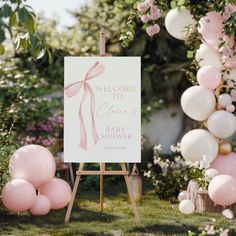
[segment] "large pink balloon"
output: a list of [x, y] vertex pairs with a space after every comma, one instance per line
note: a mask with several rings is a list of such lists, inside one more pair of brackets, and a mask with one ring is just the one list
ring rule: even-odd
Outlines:
[[51, 209], [59, 209], [64, 207], [70, 202], [71, 198], [71, 189], [68, 183], [61, 179], [55, 178], [48, 183], [40, 188], [40, 194], [42, 194], [49, 198], [51, 203]]
[[20, 179], [13, 179], [4, 186], [1, 196], [2, 196], [2, 201], [5, 207], [12, 211], [19, 212], [25, 211], [29, 209], [34, 203], [36, 199], [36, 191], [34, 187], [28, 182], [26, 180]]
[[217, 67], [209, 65], [210, 66], [204, 66], [199, 69], [197, 73], [197, 78], [199, 85], [205, 88], [212, 90], [216, 89], [220, 84], [221, 82], [221, 70]]
[[222, 174], [224, 174], [229, 175], [235, 178], [236, 178], [236, 153], [232, 152], [230, 154], [226, 155], [218, 155], [216, 159], [211, 163], [210, 168], [213, 168], [217, 170]]
[[47, 215], [51, 208], [51, 203], [49, 199], [49, 198], [43, 195], [37, 195], [36, 200], [32, 207], [30, 208], [30, 212], [34, 215]]
[[222, 175], [222, 174], [214, 177], [211, 181], [208, 188], [208, 193], [213, 202], [219, 205], [223, 206], [227, 206], [232, 204], [236, 202], [236, 179], [231, 176], [227, 175]]
[[217, 50], [220, 42], [220, 40], [223, 36], [223, 26], [224, 28], [223, 22], [224, 20], [222, 16], [218, 13], [214, 11], [206, 13], [206, 16], [202, 17], [199, 22], [200, 24], [199, 29], [198, 29], [200, 34], [201, 34], [203, 39], [206, 43], [209, 46]]
[[51, 180], [54, 176], [56, 167], [54, 158], [52, 154], [45, 148], [41, 146], [37, 145], [28, 145], [23, 147], [22, 147], [15, 151], [15, 152], [11, 158], [9, 166], [10, 174], [13, 179], [18, 178], [27, 180], [29, 182], [37, 188], [45, 184]]

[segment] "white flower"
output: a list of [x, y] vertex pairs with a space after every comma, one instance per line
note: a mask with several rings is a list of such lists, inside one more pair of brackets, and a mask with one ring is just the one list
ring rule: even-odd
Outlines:
[[162, 149], [161, 144], [157, 145], [155, 145], [153, 149], [155, 151], [161, 151]]
[[153, 110], [152, 109], [152, 107], [151, 106], [147, 106], [146, 110], [149, 111]]
[[144, 176], [146, 176], [148, 178], [152, 177], [151, 176], [151, 171], [149, 170], [148, 172], [144, 172]]

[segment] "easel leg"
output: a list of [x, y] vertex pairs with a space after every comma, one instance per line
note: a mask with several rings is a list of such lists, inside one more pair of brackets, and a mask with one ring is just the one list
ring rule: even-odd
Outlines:
[[[73, 189], [72, 194], [71, 200], [68, 206], [65, 218], [65, 223], [68, 223], [70, 218], [71, 213], [74, 202], [78, 187], [80, 181], [81, 175], [77, 175], [76, 178]], [[84, 170], [83, 169], [84, 163], [80, 163], [79, 170], [80, 171]]]
[[[129, 175], [124, 175], [125, 180], [128, 192], [128, 193], [131, 203], [134, 213], [136, 221], [136, 222], [140, 222], [140, 215], [138, 209], [136, 205], [135, 199], [134, 199], [130, 184], [130, 182], [128, 176]], [[123, 171], [127, 171], [127, 169], [125, 165], [125, 163], [121, 163], [122, 169]]]
[[[103, 192], [104, 180], [104, 176], [102, 175], [100, 175], [100, 211], [103, 212]], [[100, 163], [100, 171], [105, 171], [105, 163]]]

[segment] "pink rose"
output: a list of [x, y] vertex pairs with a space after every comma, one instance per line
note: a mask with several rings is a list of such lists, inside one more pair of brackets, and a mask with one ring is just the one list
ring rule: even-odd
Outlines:
[[147, 2], [141, 2], [143, 3], [139, 3], [137, 6], [138, 11], [142, 13], [146, 12], [150, 7], [150, 4]]
[[157, 24], [155, 24], [152, 26], [147, 27], [146, 32], [149, 36], [154, 37], [152, 36], [156, 34], [159, 33], [160, 29], [160, 26]]
[[228, 4], [227, 6], [226, 4], [224, 11], [223, 16], [226, 20], [230, 17], [232, 13], [236, 12], [236, 5]]
[[141, 16], [141, 21], [144, 23], [148, 23], [150, 19], [150, 16], [148, 15], [145, 15]]
[[232, 92], [230, 94], [232, 98], [233, 102], [236, 102], [236, 90], [234, 89], [230, 91]]
[[158, 6], [151, 6], [150, 13], [151, 11], [151, 18], [152, 20], [156, 20], [160, 18], [161, 16], [160, 10], [156, 7]]

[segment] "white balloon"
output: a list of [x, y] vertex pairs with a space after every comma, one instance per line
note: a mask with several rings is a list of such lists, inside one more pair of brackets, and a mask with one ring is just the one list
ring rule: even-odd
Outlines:
[[228, 138], [234, 134], [236, 130], [236, 117], [231, 113], [223, 110], [220, 110], [216, 111], [210, 115], [207, 122], [207, 126], [210, 132], [215, 136], [222, 139]]
[[184, 213], [185, 214], [190, 214], [194, 212], [194, 203], [190, 200], [184, 200], [180, 202], [179, 207], [180, 212]]
[[205, 44], [204, 43], [200, 45], [200, 47], [196, 52], [195, 58], [199, 65], [201, 67], [210, 65], [215, 66], [220, 68], [222, 67], [222, 63], [221, 59], [220, 54], [209, 47]]
[[210, 169], [207, 169], [205, 173], [205, 177], [206, 177], [210, 180], [214, 178], [215, 176], [220, 174], [221, 173], [217, 170], [213, 168], [208, 168]]
[[185, 160], [194, 163], [197, 161], [199, 162], [202, 160], [204, 155], [211, 156], [211, 160], [214, 161], [214, 160], [218, 154], [218, 149], [219, 147], [217, 142], [215, 138], [208, 131], [201, 129], [195, 129], [190, 131], [184, 135], [181, 141], [180, 146], [181, 153]]
[[182, 108], [186, 115], [187, 115], [191, 118], [198, 121], [202, 121], [206, 120], [209, 116], [215, 109], [216, 103], [216, 99], [213, 92], [212, 91], [207, 89], [200, 86], [193, 86], [189, 88], [182, 94], [181, 100], [181, 104]]
[[190, 13], [185, 7], [181, 7], [180, 9], [176, 8], [173, 9], [168, 12], [165, 18], [165, 26], [169, 34], [178, 39], [183, 40], [185, 39], [187, 32], [187, 27], [190, 25], [196, 25], [196, 21], [194, 20], [192, 15]]
[[222, 94], [218, 97], [218, 101], [219, 105], [220, 105], [225, 108], [226, 106], [232, 104], [232, 98], [229, 94], [225, 93], [223, 94]]

